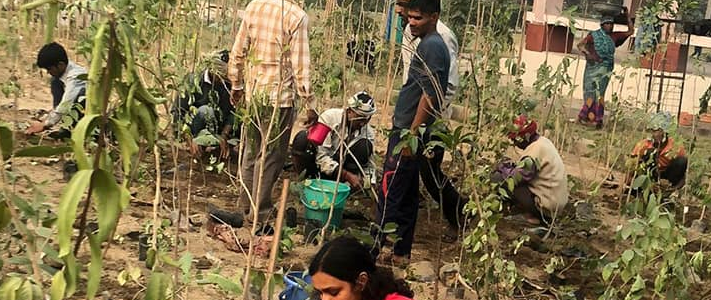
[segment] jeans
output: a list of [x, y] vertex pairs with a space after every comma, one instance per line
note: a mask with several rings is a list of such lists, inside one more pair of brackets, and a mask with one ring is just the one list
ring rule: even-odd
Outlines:
[[203, 105], [198, 108], [196, 113], [193, 117], [190, 126], [191, 133], [193, 137], [197, 137], [202, 130], [205, 129], [209, 132], [213, 134], [219, 134], [217, 126], [217, 121], [214, 109], [207, 105]]

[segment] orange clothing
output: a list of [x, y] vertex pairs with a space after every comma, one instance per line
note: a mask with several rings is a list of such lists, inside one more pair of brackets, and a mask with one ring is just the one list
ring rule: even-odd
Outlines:
[[637, 143], [632, 152], [632, 157], [644, 157], [654, 153], [654, 151], [658, 151], [659, 155], [656, 155], [657, 162], [657, 167], [660, 172], [664, 171], [672, 160], [677, 157], [681, 157], [685, 156], [685, 150], [683, 145], [675, 143], [673, 138], [668, 137], [657, 147], [655, 147], [653, 138], [648, 138], [644, 139]]

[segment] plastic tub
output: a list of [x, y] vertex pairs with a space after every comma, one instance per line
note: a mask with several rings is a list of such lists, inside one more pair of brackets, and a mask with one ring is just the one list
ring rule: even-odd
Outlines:
[[308, 129], [308, 132], [307, 139], [313, 143], [317, 145], [322, 145], [331, 129], [331, 128], [320, 122], [318, 123]]
[[304, 286], [304, 283], [308, 285], [312, 283], [310, 276], [303, 274], [306, 272], [290, 272], [283, 277], [285, 288], [279, 295], [279, 300], [305, 300], [309, 298], [308, 292], [306, 290], [308, 286]]
[[[328, 220], [331, 204], [334, 203], [333, 215], [330, 223], [331, 227], [339, 227], [341, 222], [342, 216], [346, 201], [350, 193], [350, 187], [343, 183], [336, 183], [335, 181], [320, 179], [310, 180], [306, 179], [304, 185], [303, 195], [301, 199], [306, 208], [304, 217], [308, 220], [317, 220], [323, 225]], [[336, 194], [335, 203], [333, 202], [334, 198], [334, 194]]]

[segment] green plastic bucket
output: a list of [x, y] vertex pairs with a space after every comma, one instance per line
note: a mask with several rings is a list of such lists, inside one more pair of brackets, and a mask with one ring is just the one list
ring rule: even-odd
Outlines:
[[306, 208], [305, 215], [306, 220], [317, 220], [323, 225], [328, 220], [330, 209], [334, 199], [334, 193], [336, 193], [334, 209], [330, 224], [333, 227], [339, 227], [340, 225], [345, 204], [350, 192], [350, 187], [343, 183], [336, 183], [335, 181], [320, 179], [307, 179], [304, 183], [303, 195], [300, 199]]

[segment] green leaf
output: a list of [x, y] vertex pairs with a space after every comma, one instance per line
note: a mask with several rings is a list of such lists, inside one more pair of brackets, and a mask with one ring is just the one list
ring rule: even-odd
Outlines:
[[20, 287], [22, 283], [22, 279], [17, 277], [13, 277], [7, 276], [4, 281], [0, 287], [0, 299], [7, 300], [16, 300], [16, 290]]
[[202, 280], [198, 280], [198, 284], [214, 284], [224, 291], [231, 293], [235, 295], [242, 295], [242, 289], [241, 285], [238, 280], [231, 280], [219, 274], [213, 273], [208, 273]]
[[15, 157], [49, 157], [64, 154], [72, 151], [72, 148], [67, 146], [58, 147], [42, 146], [32, 146], [34, 147], [29, 147], [21, 149], [15, 152]]
[[146, 290], [145, 300], [162, 300], [166, 299], [167, 294], [167, 290], [169, 287], [169, 278], [163, 273], [156, 272], [152, 274], [149, 280]]
[[0, 230], [4, 229], [11, 221], [11, 215], [9, 210], [5, 202], [3, 201], [4, 202], [0, 202]]
[[66, 283], [63, 272], [58, 272], [52, 277], [52, 281], [50, 291], [51, 300], [60, 300], [64, 298], [67, 283]]
[[72, 296], [76, 291], [79, 273], [80, 269], [76, 262], [76, 258], [71, 253], [63, 258], [64, 262], [64, 267], [63, 271], [66, 283], [66, 291], [65, 293], [67, 297]]
[[397, 223], [391, 222], [384, 224], [384, 226], [382, 232], [386, 234], [395, 233], [398, 227]]
[[633, 189], [638, 189], [642, 187], [644, 185], [648, 178], [646, 175], [641, 175], [634, 179], [632, 186], [630, 187]]
[[10, 158], [14, 144], [13, 134], [11, 128], [9, 124], [2, 122], [4, 123], [0, 123], [0, 152], [2, 155], [3, 160]]
[[645, 282], [641, 275], [637, 274], [635, 281], [631, 287], [630, 289], [630, 293], [635, 293], [639, 291], [642, 291], [645, 287]]
[[99, 119], [101, 115], [95, 114], [91, 114], [89, 115], [85, 115], [77, 124], [72, 132], [72, 139], [74, 143], [73, 146], [75, 157], [78, 166], [80, 170], [85, 170], [91, 167], [89, 160], [84, 148], [85, 144], [86, 137], [92, 132], [96, 125], [96, 123]]
[[93, 190], [93, 200], [97, 206], [99, 231], [97, 237], [100, 243], [106, 241], [115, 229], [121, 210], [122, 187], [119, 186], [113, 176], [104, 170], [98, 170], [92, 174]]
[[94, 172], [91, 170], [79, 170], [72, 178], [64, 189], [60, 198], [58, 209], [59, 212], [57, 221], [58, 233], [57, 239], [59, 246], [59, 257], [65, 257], [70, 253], [71, 239], [73, 236], [73, 224], [76, 218], [76, 213], [79, 200], [84, 194], [90, 184], [91, 176]]
[[33, 300], [37, 299], [41, 300], [42, 296], [41, 292], [37, 293], [37, 287], [29, 280], [25, 280], [20, 287], [17, 292], [17, 298], [23, 300]]
[[110, 118], [110, 122], [113, 134], [114, 133], [120, 149], [123, 168], [124, 174], [129, 174], [131, 171], [131, 166], [132, 158], [138, 153], [139, 149], [135, 139], [134, 139], [129, 130], [129, 123], [114, 118]]
[[10, 200], [11, 198], [13, 204], [24, 214], [29, 217], [32, 217], [37, 216], [37, 212], [35, 210], [26, 200], [21, 198], [17, 195], [13, 193], [10, 197]]
[[613, 272], [617, 267], [617, 264], [615, 263], [609, 263], [603, 267], [602, 273], [602, 277], [604, 281], [608, 282]]
[[102, 259], [101, 242], [96, 235], [91, 234], [87, 234], [88, 240], [89, 240], [91, 256], [90, 263], [88, 267], [88, 274], [86, 296], [87, 299], [93, 299], [95, 295], [99, 288], [103, 263]]
[[628, 264], [634, 257], [634, 251], [629, 249], [625, 251], [624, 251], [622, 255], [621, 256], [622, 261], [626, 264]]
[[658, 218], [653, 224], [656, 228], [657, 227], [661, 229], [670, 229], [671, 227], [671, 225], [669, 219], [665, 217], [660, 217], [662, 218]]

